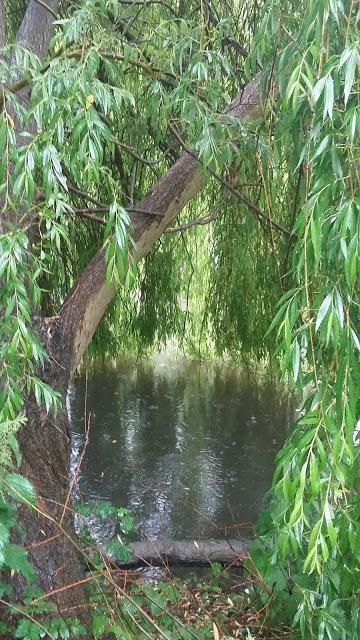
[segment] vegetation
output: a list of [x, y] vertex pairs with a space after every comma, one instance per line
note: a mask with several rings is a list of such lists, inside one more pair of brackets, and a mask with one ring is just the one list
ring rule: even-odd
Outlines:
[[[279, 454], [269, 506], [259, 525], [260, 537], [253, 547], [250, 569], [261, 578], [255, 592], [268, 616], [289, 623], [294, 638], [359, 638], [359, 461], [357, 436], [360, 338], [359, 315], [359, 6], [354, 0], [245, 1], [65, 0], [0, 1], [0, 174], [1, 382], [0, 399], [1, 443], [0, 564], [4, 572], [0, 598], [4, 613], [3, 634], [22, 638], [100, 636], [107, 626], [89, 630], [88, 602], [96, 616], [111, 617], [115, 637], [126, 638], [118, 612], [108, 603], [106, 589], [101, 604], [85, 591], [84, 564], [93, 571], [94, 556], [83, 550], [74, 533], [68, 473], [68, 424], [63, 405], [69, 378], [94, 337], [92, 348], [103, 353], [158, 345], [176, 336], [190, 353], [258, 357], [275, 351], [283, 372], [303, 400], [302, 409], [288, 442]], [[86, 581], [96, 585], [100, 573], [131, 616], [141, 605], [113, 581], [112, 574], [97, 566]], [[170, 637], [144, 610], [142, 614], [153, 627], [136, 631], [155, 637]], [[9, 632], [7, 613], [19, 620]]]

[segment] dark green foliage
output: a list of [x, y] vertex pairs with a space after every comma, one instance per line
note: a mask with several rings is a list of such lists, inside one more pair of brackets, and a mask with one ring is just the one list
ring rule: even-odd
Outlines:
[[271, 148], [274, 166], [273, 181], [284, 179], [279, 161], [286, 150], [289, 175], [300, 170], [300, 183], [294, 211], [297, 240], [292, 253], [292, 265], [288, 289], [280, 301], [278, 311], [269, 329], [277, 332], [278, 350], [282, 356], [282, 372], [287, 375], [302, 397], [301, 410], [291, 436], [278, 456], [269, 509], [259, 530], [262, 537], [254, 546], [253, 557], [270, 589], [274, 615], [285, 608], [294, 628], [304, 638], [358, 638], [360, 633], [358, 604], [359, 458], [356, 430], [359, 418], [358, 393], [360, 379], [359, 358], [359, 269], [357, 212], [359, 208], [359, 175], [354, 169], [359, 160], [359, 45], [357, 36], [359, 15], [352, 2], [308, 2], [298, 5], [290, 9], [289, 3], [273, 2], [266, 6], [262, 31], [253, 53], [265, 59], [272, 55], [274, 40], [277, 44], [277, 55], [267, 72], [274, 70], [278, 84]]

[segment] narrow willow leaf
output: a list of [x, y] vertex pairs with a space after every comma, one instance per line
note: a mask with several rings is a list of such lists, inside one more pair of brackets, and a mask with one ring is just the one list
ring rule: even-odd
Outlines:
[[324, 537], [323, 535], [320, 535], [320, 542], [323, 558], [324, 562], [328, 562], [327, 561], [329, 557], [329, 550]]
[[345, 105], [347, 104], [352, 88], [354, 81], [356, 66], [358, 62], [358, 55], [356, 50], [354, 49], [351, 54], [346, 64], [345, 80], [344, 89], [344, 99]]
[[353, 342], [357, 350], [360, 352], [360, 342], [358, 337], [355, 331], [352, 328], [350, 329], [353, 340]]
[[357, 121], [357, 115], [355, 111], [352, 116], [350, 127], [350, 141], [351, 143], [354, 141], [356, 129]]
[[321, 251], [321, 230], [320, 223], [319, 219], [312, 216], [310, 226], [311, 238], [314, 252], [315, 264], [318, 265], [320, 259]]
[[300, 350], [298, 340], [296, 339], [293, 344], [292, 359], [293, 373], [294, 381], [296, 381], [298, 377], [299, 373], [300, 361]]
[[326, 339], [326, 346], [328, 346], [330, 342], [330, 338], [332, 337], [332, 333], [334, 317], [334, 310], [332, 306], [328, 318], [327, 326]]
[[326, 79], [325, 88], [324, 114], [325, 119], [327, 113], [332, 121], [333, 112], [334, 100], [334, 84], [331, 75], [328, 75]]
[[329, 309], [330, 305], [332, 301], [332, 295], [330, 292], [325, 298], [320, 306], [317, 316], [316, 321], [315, 330], [317, 331], [320, 327]]
[[330, 139], [330, 136], [328, 135], [326, 136], [325, 136], [316, 150], [314, 154], [311, 159], [311, 161], [312, 161], [318, 157], [323, 152], [327, 145]]
[[315, 103], [317, 102], [324, 88], [326, 80], [326, 75], [318, 80], [313, 90], [312, 97], [312, 102]]
[[341, 297], [337, 289], [335, 289], [335, 308], [341, 329], [343, 328], [344, 324], [344, 311], [343, 302]]
[[310, 459], [310, 481], [312, 493], [316, 495], [319, 491], [320, 487], [320, 477], [318, 463], [316, 458], [312, 452]]

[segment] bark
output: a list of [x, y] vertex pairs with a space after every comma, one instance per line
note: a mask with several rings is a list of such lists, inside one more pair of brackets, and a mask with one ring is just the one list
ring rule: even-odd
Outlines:
[[0, 48], [4, 47], [6, 44], [6, 34], [5, 15], [5, 9], [4, 0], [0, 0]]
[[53, 23], [58, 12], [60, 0], [47, 0], [42, 5], [35, 0], [29, 0], [27, 8], [16, 38], [16, 43], [30, 49], [42, 60], [47, 56], [49, 45], [53, 31]]
[[[22, 544], [28, 549], [29, 558], [35, 569], [37, 577], [37, 582], [45, 593], [61, 590], [50, 597], [49, 601], [55, 604], [59, 615], [66, 617], [77, 617], [86, 622], [85, 594], [83, 588], [76, 583], [83, 578], [85, 565], [78, 550], [71, 509], [64, 509], [69, 491], [69, 449], [70, 441], [65, 400], [69, 379], [69, 371], [58, 365], [59, 354], [52, 340], [48, 325], [41, 321], [37, 321], [37, 329], [51, 354], [49, 363], [40, 373], [41, 378], [59, 392], [64, 400], [62, 408], [58, 415], [47, 416], [46, 411], [37, 405], [35, 398], [29, 398], [26, 405], [27, 425], [17, 434], [22, 456], [20, 473], [29, 479], [35, 488], [37, 499], [37, 511], [25, 507], [20, 508], [19, 519], [25, 534]], [[25, 583], [21, 578], [13, 582], [16, 596], [20, 598]], [[64, 589], [68, 585], [74, 586]]]
[[157, 541], [132, 543], [133, 554], [127, 562], [116, 561], [117, 566], [124, 568], [131, 568], [143, 566], [182, 565], [206, 566], [215, 562], [226, 564], [230, 563], [238, 565], [242, 565], [247, 556], [247, 551], [249, 544], [247, 541], [232, 540], [215, 540], [197, 541], [187, 540], [179, 541], [159, 540]]
[[[48, 322], [38, 318], [33, 322], [50, 357], [49, 362], [38, 374], [43, 380], [51, 385], [64, 399], [63, 408], [58, 416], [47, 416], [45, 411], [38, 407], [34, 397], [28, 398], [26, 402], [27, 425], [17, 434], [22, 457], [20, 473], [29, 479], [35, 489], [37, 497], [36, 511], [25, 506], [19, 507], [18, 519], [21, 534], [14, 535], [14, 541], [22, 543], [29, 552], [29, 557], [35, 569], [38, 583], [45, 593], [57, 592], [50, 600], [57, 606], [58, 614], [83, 618], [85, 595], [83, 589], [76, 584], [83, 576], [83, 565], [76, 546], [73, 520], [69, 510], [64, 510], [69, 488], [69, 435], [65, 401], [70, 371], [59, 364], [59, 349], [55, 342]], [[43, 4], [30, 0], [16, 38], [17, 44], [32, 49], [41, 60], [46, 58], [53, 31], [53, 22], [59, 6], [59, 0], [47, 0]], [[15, 596], [19, 601], [26, 582], [19, 573], [10, 580]], [[0, 0], [0, 25], [4, 2]], [[29, 89], [25, 86], [20, 93], [26, 95]], [[5, 219], [13, 214], [5, 211], [3, 215]], [[19, 211], [17, 217], [24, 218], [24, 211]], [[69, 589], [63, 588], [70, 583], [76, 585]]]

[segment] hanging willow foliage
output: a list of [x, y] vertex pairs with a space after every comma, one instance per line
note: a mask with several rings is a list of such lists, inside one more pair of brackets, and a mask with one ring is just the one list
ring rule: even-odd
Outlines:
[[360, 129], [359, 86], [359, 3], [348, 1], [308, 1], [299, 3], [273, 1], [266, 5], [262, 27], [253, 49], [254, 60], [274, 60], [267, 66], [267, 80], [275, 79], [277, 89], [269, 106], [270, 122], [268, 144], [273, 167], [266, 179], [271, 201], [286, 177], [299, 173], [299, 187], [294, 199], [296, 243], [292, 251], [291, 279], [270, 328], [276, 334], [282, 359], [282, 370], [292, 381], [303, 401], [290, 438], [278, 456], [270, 504], [259, 528], [260, 538], [253, 548], [253, 559], [269, 586], [270, 599], [277, 610], [286, 608], [294, 629], [304, 638], [358, 638], [360, 633], [359, 610], [359, 562], [360, 540], [359, 458], [357, 424], [359, 416], [360, 353], [359, 295]]

